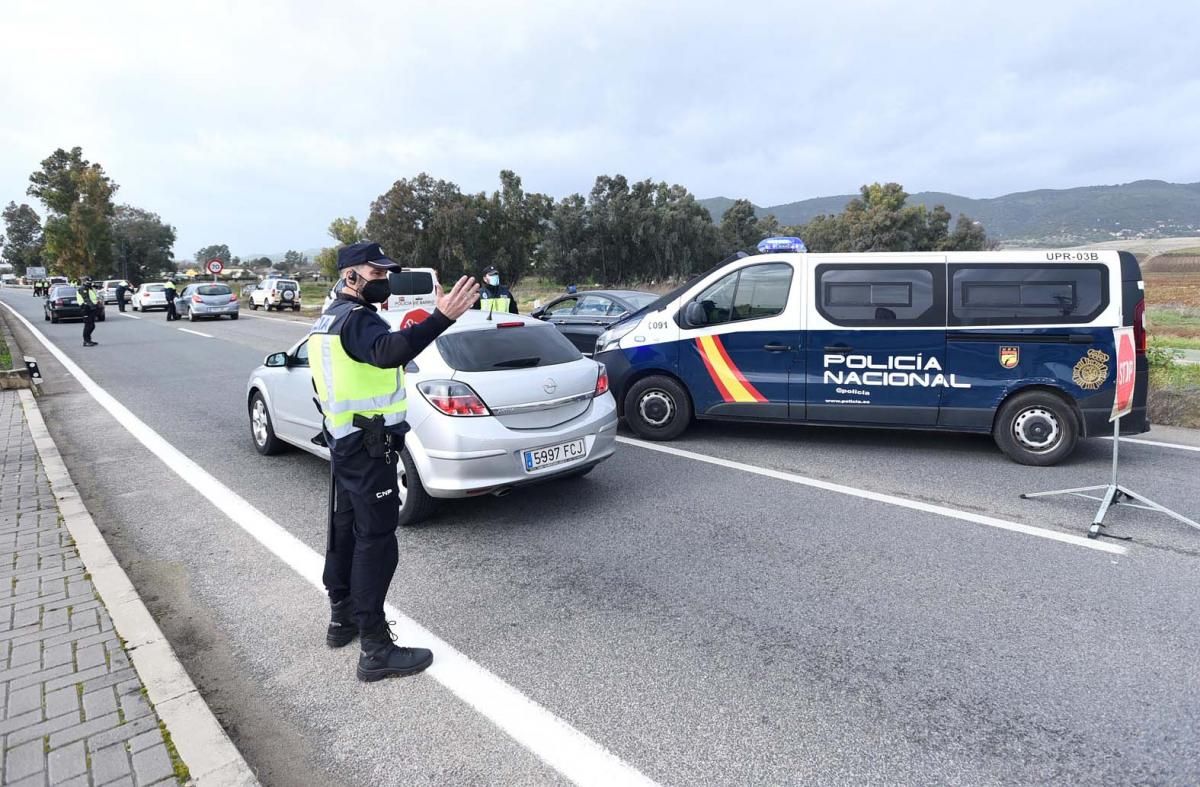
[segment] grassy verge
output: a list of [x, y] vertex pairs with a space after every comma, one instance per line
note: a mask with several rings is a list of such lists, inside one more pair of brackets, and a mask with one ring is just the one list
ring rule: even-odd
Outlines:
[[1168, 350], [1152, 347], [1148, 355], [1151, 367], [1148, 400], [1149, 417], [1152, 423], [1190, 428], [1200, 428], [1200, 365], [1178, 363]]
[[12, 358], [10, 350], [4, 338], [3, 334], [0, 334], [0, 370], [8, 370], [13, 368], [12, 363]]

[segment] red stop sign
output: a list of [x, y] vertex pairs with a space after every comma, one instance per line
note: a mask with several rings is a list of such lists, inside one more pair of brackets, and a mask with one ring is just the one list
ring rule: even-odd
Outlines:
[[1109, 420], [1114, 420], [1132, 411], [1136, 379], [1136, 357], [1132, 327], [1114, 329], [1117, 352], [1116, 367], [1116, 389], [1112, 414]]
[[417, 308], [407, 312], [401, 322], [400, 329], [404, 330], [422, 322], [432, 315], [422, 308]]

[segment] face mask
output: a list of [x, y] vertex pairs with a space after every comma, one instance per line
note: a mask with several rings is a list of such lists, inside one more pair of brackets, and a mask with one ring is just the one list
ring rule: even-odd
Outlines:
[[499, 285], [500, 280], [498, 275], [490, 275], [484, 278], [488, 285], [494, 287]]
[[390, 294], [390, 285], [388, 279], [377, 279], [367, 282], [361, 289], [361, 295], [364, 301], [371, 303], [381, 303], [386, 301]]

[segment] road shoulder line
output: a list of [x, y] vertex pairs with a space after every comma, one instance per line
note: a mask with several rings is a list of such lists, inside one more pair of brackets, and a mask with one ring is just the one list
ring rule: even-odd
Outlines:
[[618, 436], [617, 441], [628, 445], [792, 483], [914, 510], [1070, 544], [1113, 554], [1126, 554], [1126, 548], [1119, 545], [988, 516], [835, 483], [716, 457], [700, 453], [626, 437]]
[[47, 429], [33, 394], [21, 389], [20, 395], [29, 430], [67, 528], [116, 631], [125, 642], [128, 654], [159, 716], [169, 731], [173, 742], [194, 779], [204, 785], [252, 785], [258, 783], [251, 769], [225, 732], [182, 665], [110, 549], [85, 506]]

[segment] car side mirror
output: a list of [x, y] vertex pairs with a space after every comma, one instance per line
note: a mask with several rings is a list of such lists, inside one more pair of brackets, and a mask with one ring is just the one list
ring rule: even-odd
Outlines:
[[696, 300], [686, 305], [684, 312], [684, 320], [689, 327], [703, 327], [707, 322], [707, 315], [702, 304]]
[[286, 367], [288, 364], [288, 355], [284, 352], [278, 352], [267, 356], [263, 364], [268, 367]]
[[533, 312], [531, 312], [530, 316], [537, 319], [543, 319], [545, 314], [545, 307], [535, 309]]

